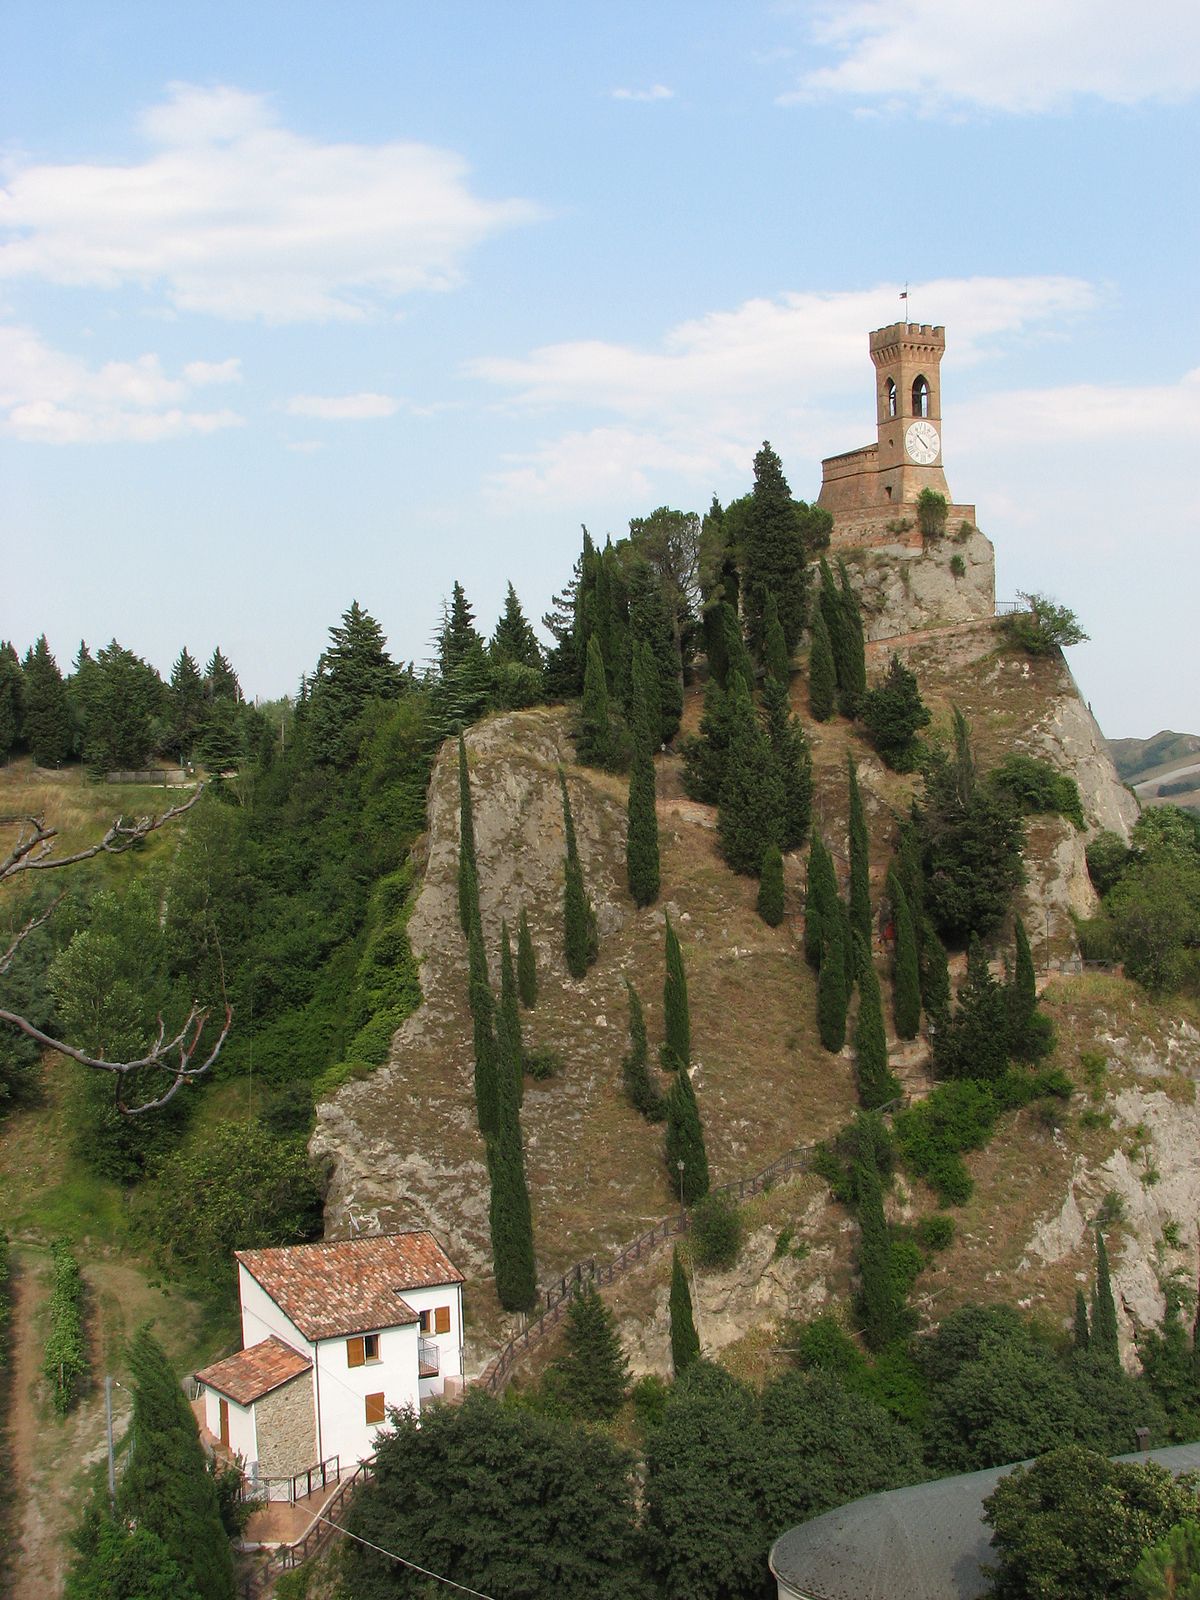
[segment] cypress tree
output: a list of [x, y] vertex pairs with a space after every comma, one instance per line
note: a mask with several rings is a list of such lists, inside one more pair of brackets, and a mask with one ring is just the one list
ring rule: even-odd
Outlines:
[[1116, 1371], [1120, 1370], [1119, 1344], [1117, 1319], [1106, 1248], [1101, 1230], [1097, 1226], [1095, 1233], [1097, 1265], [1091, 1312], [1090, 1347]]
[[662, 1048], [662, 1060], [664, 1067], [686, 1074], [690, 1061], [690, 1016], [687, 983], [681, 948], [669, 916], [666, 920], [665, 941], [664, 1013], [665, 1042]]
[[768, 597], [775, 597], [787, 651], [793, 650], [804, 626], [807, 584], [805, 553], [796, 508], [778, 456], [765, 440], [754, 461], [754, 484], [742, 529], [744, 581], [743, 608], [754, 653], [762, 657]]
[[1075, 1305], [1073, 1327], [1073, 1348], [1078, 1353], [1083, 1353], [1088, 1349], [1090, 1342], [1089, 1320], [1085, 1297], [1081, 1288], [1077, 1288], [1075, 1294]]
[[825, 624], [829, 637], [836, 689], [841, 690], [848, 668], [847, 664], [848, 646], [845, 637], [846, 618], [840, 599], [839, 592], [826, 558], [822, 555], [819, 559], [819, 577], [818, 608]]
[[647, 1034], [640, 998], [630, 980], [626, 978], [629, 1012], [629, 1049], [622, 1061], [622, 1078], [624, 1091], [632, 1106], [650, 1122], [662, 1121], [665, 1115], [664, 1099], [651, 1077], [649, 1068]]
[[501, 928], [501, 995], [496, 1034], [498, 1074], [498, 1094], [500, 1098], [509, 1097], [517, 1107], [522, 1103], [524, 1082], [523, 1063], [523, 1050], [517, 988], [509, 930], [506, 919]]
[[587, 1421], [605, 1421], [615, 1416], [623, 1401], [628, 1387], [629, 1371], [613, 1315], [591, 1282], [577, 1288], [568, 1306], [565, 1334], [566, 1349], [554, 1364], [557, 1386], [572, 1411]]
[[700, 1344], [695, 1324], [692, 1297], [677, 1246], [673, 1252], [672, 1274], [669, 1303], [671, 1356], [674, 1376], [678, 1378], [687, 1367], [700, 1358]]
[[535, 951], [529, 929], [526, 911], [523, 907], [519, 915], [517, 962], [517, 988], [522, 1005], [527, 1009], [532, 1009], [536, 1006], [538, 989]]
[[774, 593], [769, 593], [767, 599], [764, 614], [764, 632], [762, 664], [766, 675], [786, 689], [790, 681], [790, 658], [779, 617], [778, 608]]
[[595, 917], [584, 886], [565, 776], [560, 768], [559, 774], [562, 797], [566, 846], [564, 896], [564, 949], [567, 968], [572, 978], [581, 979], [598, 954]]
[[478, 1127], [485, 1137], [491, 1137], [499, 1126], [500, 1082], [503, 1066], [500, 1060], [495, 1024], [495, 1007], [488, 974], [480, 921], [477, 913], [472, 919], [469, 943], [469, 1002], [473, 1025], [474, 1063], [474, 1085]]
[[834, 914], [822, 916], [822, 952], [818, 980], [818, 1028], [823, 1048], [832, 1053], [838, 1053], [844, 1047], [849, 994], [844, 949], [844, 926], [840, 903]]
[[764, 852], [757, 901], [757, 911], [768, 926], [775, 927], [782, 922], [784, 914], [784, 882], [782, 853], [777, 845], [769, 844]]
[[836, 917], [840, 930], [841, 914], [837, 883], [831, 856], [814, 824], [808, 862], [805, 909], [805, 956], [814, 969], [821, 967], [826, 921]]
[[836, 703], [836, 672], [830, 635], [823, 608], [817, 607], [814, 617], [809, 662], [809, 709], [815, 721], [824, 723], [833, 715]]
[[706, 603], [702, 615], [704, 650], [708, 665], [709, 681], [724, 686], [728, 671], [728, 661], [725, 646], [723, 610], [722, 601], [718, 598]]
[[947, 952], [931, 920], [926, 916], [921, 923], [920, 956], [920, 985], [922, 1005], [928, 1018], [940, 1029], [949, 1017], [950, 1005], [950, 982]]
[[128, 1362], [133, 1386], [132, 1445], [117, 1496], [119, 1518], [155, 1534], [202, 1600], [232, 1600], [234, 1588], [231, 1548], [221, 1523], [215, 1481], [207, 1469], [194, 1417], [162, 1349], [144, 1325], [135, 1333], [129, 1347]]
[[[675, 607], [668, 597], [666, 582], [650, 561], [638, 556], [629, 566], [629, 591], [630, 683], [633, 691], [632, 671], [641, 655], [647, 669], [649, 741], [653, 749], [670, 742], [678, 731], [683, 707], [683, 681], [679, 623]], [[653, 519], [635, 520], [631, 524], [631, 539], [637, 531], [645, 532]]]
[[764, 851], [770, 843], [779, 844], [785, 798], [778, 768], [744, 686], [738, 684], [729, 692], [734, 712], [733, 729], [725, 775], [718, 802], [717, 830], [721, 851], [726, 863], [737, 873], [755, 876], [761, 869]]
[[850, 869], [849, 892], [849, 905], [851, 924], [854, 933], [870, 947], [872, 931], [871, 916], [869, 866], [869, 842], [866, 820], [858, 784], [856, 769], [852, 759], [848, 759]]
[[666, 1098], [665, 1156], [669, 1179], [675, 1194], [680, 1194], [684, 1205], [694, 1204], [709, 1193], [709, 1170], [699, 1110], [687, 1068], [675, 1073]]
[[634, 750], [629, 782], [626, 848], [627, 881], [631, 895], [640, 908], [657, 899], [660, 883], [660, 863], [656, 803], [656, 782], [653, 752], [659, 730], [659, 720], [653, 660], [647, 646], [640, 642], [634, 649], [631, 706]]
[[488, 1142], [487, 1155], [490, 1184], [489, 1219], [496, 1289], [501, 1305], [509, 1311], [528, 1310], [536, 1299], [537, 1289], [531, 1209], [525, 1171], [519, 1117], [513, 1107], [505, 1115], [495, 1137]]
[[603, 768], [612, 763], [613, 749], [604, 661], [598, 634], [594, 632], [588, 643], [578, 737], [576, 741], [577, 756], [581, 764]]
[[1007, 995], [991, 973], [986, 955], [977, 937], [972, 935], [968, 951], [966, 975], [958, 991], [956, 1008], [952, 1016], [938, 1024], [934, 1042], [934, 1061], [938, 1076], [991, 1080], [1002, 1078], [1010, 1059]]
[[843, 939], [842, 946], [844, 961], [846, 993], [848, 1003], [852, 996], [857, 977], [857, 965], [856, 946], [858, 937], [851, 923], [848, 904], [839, 900], [838, 907], [841, 917]]
[[728, 692], [739, 680], [750, 693], [754, 686], [754, 670], [752, 660], [744, 639], [737, 614], [731, 605], [723, 603], [721, 607], [721, 624], [726, 671], [723, 686]]
[[881, 1184], [872, 1148], [862, 1150], [854, 1168], [854, 1185], [860, 1232], [858, 1263], [860, 1275], [860, 1285], [857, 1301], [864, 1339], [870, 1350], [881, 1351], [904, 1330], [903, 1300], [894, 1265], [891, 1236], [883, 1209]]
[[703, 803], [717, 804], [727, 768], [730, 742], [737, 713], [733, 698], [714, 677], [710, 677], [705, 687], [704, 708], [700, 724], [699, 737], [684, 742], [685, 787], [690, 798]]
[[630, 673], [631, 688], [629, 710], [629, 723], [635, 752], [640, 748], [653, 755], [663, 741], [663, 720], [661, 682], [658, 663], [650, 646], [646, 641], [639, 639], [633, 645]]
[[762, 688], [767, 738], [774, 757], [783, 795], [780, 846], [785, 851], [798, 847], [807, 836], [811, 822], [813, 781], [811, 752], [799, 720], [791, 714], [787, 689], [768, 676]]
[[65, 685], [60, 671], [43, 632], [38, 639], [35, 647], [26, 654], [23, 671], [23, 694], [24, 706], [23, 739], [35, 765], [45, 767], [60, 767], [70, 753], [72, 738], [70, 709]]
[[852, 717], [857, 716], [862, 699], [867, 690], [864, 629], [859, 601], [850, 581], [845, 561], [838, 560], [840, 589], [838, 601], [843, 620], [844, 668], [839, 662], [839, 704], [843, 714]]
[[1033, 1062], [1045, 1055], [1053, 1045], [1053, 1031], [1049, 1018], [1038, 1010], [1035, 970], [1029, 941], [1020, 916], [1015, 919], [1016, 956], [1013, 977], [1008, 989], [1012, 1053], [1019, 1059]]
[[469, 938], [473, 918], [479, 915], [478, 888], [472, 801], [464, 737], [461, 728], [458, 735], [458, 766], [460, 809], [460, 830], [458, 876], [458, 901], [460, 922], [464, 936]]
[[892, 970], [893, 984], [893, 1010], [897, 1035], [902, 1039], [914, 1039], [919, 1031], [921, 1008], [919, 960], [913, 919], [900, 878], [894, 868], [888, 872], [887, 891], [892, 911], [895, 939]]
[[882, 1010], [880, 988], [869, 950], [860, 941], [857, 945], [859, 1002], [854, 1031], [855, 1070], [860, 1105], [866, 1110], [876, 1110], [896, 1099], [900, 1091], [899, 1083], [889, 1069], [887, 1045]]

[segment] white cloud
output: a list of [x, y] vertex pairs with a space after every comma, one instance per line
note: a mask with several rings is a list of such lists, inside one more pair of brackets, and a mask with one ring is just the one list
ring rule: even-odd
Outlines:
[[109, 362], [96, 369], [47, 345], [30, 329], [8, 323], [0, 326], [0, 432], [22, 440], [54, 443], [147, 442], [213, 432], [242, 423], [242, 418], [232, 410], [195, 411], [187, 403], [192, 385], [213, 380], [188, 376], [195, 368], [208, 369], [214, 364], [194, 363], [184, 369], [184, 378], [173, 378], [163, 371], [158, 355], [146, 354], [130, 362]]
[[657, 83], [646, 89], [636, 89], [624, 87], [613, 89], [610, 94], [613, 99], [632, 102], [652, 102], [668, 100], [675, 98], [675, 91], [665, 85]]
[[241, 363], [239, 358], [229, 358], [220, 362], [195, 361], [187, 364], [184, 368], [184, 376], [187, 382], [195, 386], [242, 382]]
[[1143, 448], [1147, 440], [1178, 437], [1191, 443], [1200, 435], [1200, 367], [1184, 374], [1177, 383], [1158, 385], [1075, 385], [1040, 390], [1010, 391], [997, 399], [977, 400], [961, 409], [964, 421], [975, 433], [985, 433], [992, 443], [1017, 443], [1023, 447], [1083, 443], [1120, 447], [1123, 442]]
[[162, 294], [177, 309], [277, 322], [364, 318], [409, 293], [450, 288], [460, 280], [466, 252], [500, 230], [533, 220], [540, 212], [527, 200], [487, 200], [470, 191], [466, 163], [454, 152], [410, 141], [381, 144], [320, 143], [280, 126], [265, 97], [230, 89], [175, 84], [165, 102], [144, 114], [140, 127], [154, 149], [143, 162], [118, 166], [91, 164], [18, 166], [0, 197], [0, 225], [10, 236], [0, 247], [0, 278], [34, 277], [65, 285], [113, 289], [131, 283]]
[[341, 396], [297, 395], [288, 400], [286, 409], [289, 414], [324, 420], [369, 420], [391, 417], [400, 408], [400, 402], [391, 396], [377, 393], [364, 392]]
[[1007, 0], [1002, 4], [965, 3], [961, 0], [912, 0], [900, 9], [888, 0], [823, 4], [813, 30], [816, 42], [833, 53], [836, 61], [806, 73], [783, 103], [836, 95], [928, 112], [968, 107], [1019, 114], [1054, 112], [1084, 98], [1129, 106], [1146, 100], [1179, 101], [1200, 91], [1200, 9], [1193, 0], [1157, 0], [1132, 12], [1124, 0]]

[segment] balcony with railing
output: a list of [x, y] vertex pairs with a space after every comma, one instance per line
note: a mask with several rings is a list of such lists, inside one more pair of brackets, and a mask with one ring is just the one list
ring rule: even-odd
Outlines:
[[421, 1338], [418, 1345], [419, 1379], [436, 1378], [440, 1373], [440, 1349], [435, 1341]]

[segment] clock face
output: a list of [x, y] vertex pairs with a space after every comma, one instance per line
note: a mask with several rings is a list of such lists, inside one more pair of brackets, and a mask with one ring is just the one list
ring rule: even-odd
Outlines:
[[921, 419], [911, 423], [905, 432], [905, 448], [910, 459], [917, 464], [926, 465], [932, 464], [937, 458], [940, 450], [940, 438], [936, 428], [929, 421]]

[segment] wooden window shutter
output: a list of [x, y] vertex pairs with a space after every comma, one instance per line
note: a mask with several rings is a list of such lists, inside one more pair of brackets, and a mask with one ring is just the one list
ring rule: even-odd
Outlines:
[[346, 1344], [347, 1348], [347, 1363], [349, 1367], [357, 1367], [365, 1364], [365, 1342], [362, 1336], [347, 1338]]
[[368, 1425], [385, 1422], [385, 1398], [383, 1392], [365, 1395], [365, 1420]]
[[435, 1309], [435, 1333], [439, 1334], [448, 1333], [451, 1325], [450, 1308], [446, 1306], [440, 1306]]

